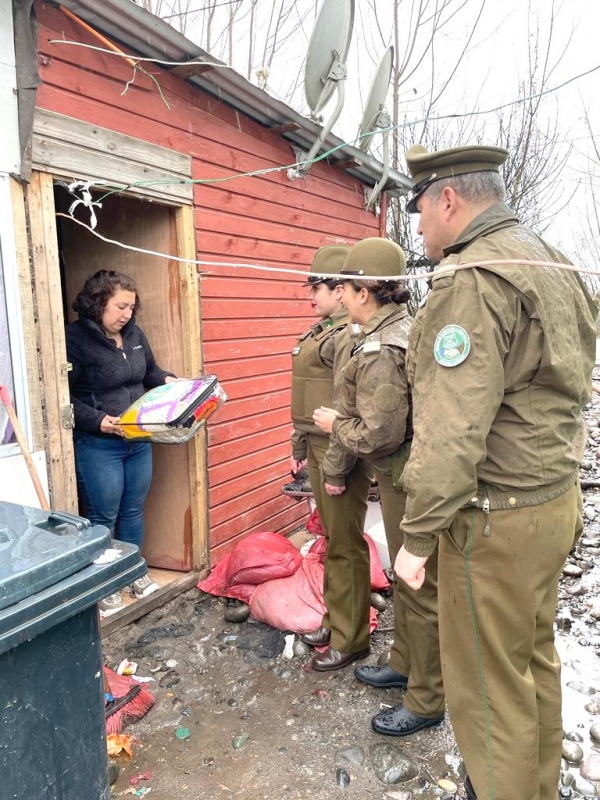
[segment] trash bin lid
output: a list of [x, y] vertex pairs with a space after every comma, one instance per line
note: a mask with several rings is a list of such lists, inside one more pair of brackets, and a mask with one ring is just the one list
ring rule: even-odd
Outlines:
[[10, 606], [56, 583], [86, 567], [104, 550], [110, 545], [110, 532], [106, 527], [98, 525], [94, 526], [84, 518], [62, 512], [51, 512], [6, 502], [0, 502], [0, 609]]

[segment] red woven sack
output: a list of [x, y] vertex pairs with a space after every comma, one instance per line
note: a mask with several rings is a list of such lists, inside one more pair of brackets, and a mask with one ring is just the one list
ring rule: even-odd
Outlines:
[[302, 557], [300, 551], [284, 537], [278, 534], [270, 532], [259, 532], [246, 537], [236, 545], [227, 564], [226, 575], [226, 583], [230, 588], [239, 584], [252, 584], [257, 585], [275, 579], [287, 577], [294, 574], [302, 562]]
[[256, 586], [247, 584], [241, 584], [231, 587], [227, 586], [226, 573], [231, 554], [227, 554], [211, 571], [209, 575], [197, 584], [198, 589], [214, 596], [227, 597], [237, 599], [245, 603], [249, 603]]

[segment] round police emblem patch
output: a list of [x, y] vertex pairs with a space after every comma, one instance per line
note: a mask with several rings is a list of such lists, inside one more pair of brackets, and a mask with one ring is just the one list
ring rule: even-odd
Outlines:
[[456, 325], [447, 325], [437, 335], [434, 346], [434, 355], [436, 360], [441, 366], [448, 367], [453, 367], [458, 365], [464, 361], [469, 354], [471, 347], [470, 337], [463, 327]]

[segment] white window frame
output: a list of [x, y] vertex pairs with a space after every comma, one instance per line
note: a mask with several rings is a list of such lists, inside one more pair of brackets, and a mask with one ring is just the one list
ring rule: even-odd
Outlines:
[[[9, 174], [0, 172], [0, 253], [6, 301], [9, 338], [13, 377], [14, 393], [13, 402], [18, 412], [19, 422], [23, 430], [30, 452], [32, 449], [31, 422], [23, 326], [16, 247]], [[0, 458], [12, 456], [21, 452], [18, 443], [0, 445]]]

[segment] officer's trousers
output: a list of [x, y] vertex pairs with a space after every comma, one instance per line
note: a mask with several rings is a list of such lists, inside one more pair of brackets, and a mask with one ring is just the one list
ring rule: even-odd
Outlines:
[[[424, 585], [416, 592], [399, 579], [394, 579], [394, 641], [390, 655], [389, 665], [401, 674], [408, 677], [408, 688], [402, 703], [412, 712], [426, 718], [432, 718], [444, 713], [445, 701], [441, 669], [438, 632], [437, 593], [437, 548], [435, 554], [428, 559]], [[385, 531], [392, 567], [403, 542], [403, 534], [400, 528], [406, 505], [406, 494], [394, 488], [391, 476], [377, 473]]]
[[324, 601], [327, 611], [323, 618], [322, 625], [331, 630], [331, 647], [345, 653], [351, 653], [366, 649], [369, 645], [370, 637], [369, 619], [371, 586], [369, 548], [363, 535], [370, 481], [368, 466], [360, 459], [346, 477], [346, 488], [344, 494], [337, 496], [329, 496], [324, 489], [320, 468], [326, 453], [329, 441], [328, 437], [308, 434], [308, 470], [317, 508], [328, 539], [328, 548], [324, 568]]
[[448, 532], [441, 536], [439, 562], [439, 603], [440, 637], [444, 686], [455, 735], [478, 800], [556, 800], [562, 749], [560, 663], [554, 644], [554, 622], [560, 574], [576, 534], [580, 488], [575, 486], [559, 498], [535, 506], [490, 512], [489, 536], [484, 534], [486, 519], [481, 509], [460, 509]]

